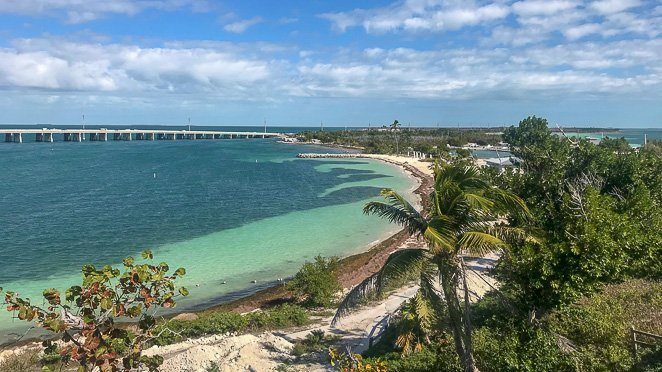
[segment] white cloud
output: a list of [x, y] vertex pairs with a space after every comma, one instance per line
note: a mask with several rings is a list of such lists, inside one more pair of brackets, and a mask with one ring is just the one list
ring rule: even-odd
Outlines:
[[[605, 43], [579, 42], [553, 46], [535, 45], [519, 48], [463, 47], [421, 50], [406, 48], [369, 48], [354, 52], [340, 48], [331, 53], [311, 53], [294, 49], [222, 42], [171, 42], [162, 47], [144, 47], [122, 44], [78, 43], [55, 39], [24, 39], [14, 41], [12, 48], [0, 49], [0, 89], [24, 92], [45, 90], [57, 96], [78, 92], [86, 92], [91, 95], [109, 92], [119, 97], [132, 98], [153, 94], [176, 94], [190, 101], [237, 100], [285, 100], [291, 97], [324, 97], [401, 98], [473, 98], [493, 95], [568, 96], [581, 93], [621, 95], [647, 92], [651, 97], [662, 93], [662, 40], [626, 40]], [[289, 59], [278, 60], [270, 56], [273, 50], [290, 55]]]
[[243, 56], [234, 51], [210, 48], [144, 48], [134, 45], [112, 44], [108, 45], [65, 42], [59, 40], [37, 39], [16, 41], [13, 49], [0, 49], [0, 86], [6, 89], [25, 88], [47, 89], [57, 91], [113, 91], [131, 95], [154, 91], [184, 93], [212, 92], [230, 98], [235, 98], [246, 94], [248, 88], [268, 78], [271, 73], [270, 61]]
[[264, 21], [260, 16], [256, 16], [249, 19], [242, 20], [230, 23], [224, 26], [224, 30], [234, 33], [243, 33], [249, 28]]
[[0, 5], [0, 13], [34, 16], [56, 16], [63, 15], [69, 23], [81, 23], [97, 19], [111, 14], [134, 15], [148, 9], [167, 10], [175, 10], [185, 8], [189, 8], [194, 11], [207, 11], [211, 6], [207, 0], [1, 0]]
[[571, 27], [563, 31], [564, 35], [570, 40], [576, 40], [588, 35], [593, 34], [600, 32], [602, 28], [599, 24], [593, 23], [587, 23], [589, 24], [584, 24], [577, 26]]
[[559, 0], [527, 0], [515, 2], [512, 6], [514, 13], [524, 16], [543, 15], [551, 15], [563, 11], [574, 9], [579, 5], [577, 1]]
[[599, 1], [595, 1], [590, 4], [590, 7], [603, 14], [609, 14], [618, 13], [641, 5], [641, 2], [638, 0], [603, 0]]
[[400, 30], [413, 31], [421, 31], [425, 30], [434, 31], [452, 30], [472, 26], [505, 18], [509, 13], [509, 7], [498, 3], [494, 3], [481, 6], [469, 1], [465, 2], [426, 0], [407, 0], [401, 3], [396, 3], [388, 7], [369, 9], [358, 9], [348, 12], [326, 13], [319, 16], [331, 21], [334, 29], [343, 32], [350, 27], [362, 26], [369, 33], [382, 33]]

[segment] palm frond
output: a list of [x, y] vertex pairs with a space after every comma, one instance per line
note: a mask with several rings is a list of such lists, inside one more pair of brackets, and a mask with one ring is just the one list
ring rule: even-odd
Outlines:
[[470, 231], [463, 234], [458, 241], [458, 247], [467, 251], [474, 255], [478, 255], [482, 256], [490, 252], [503, 247], [506, 245], [502, 240], [495, 236], [488, 233], [476, 231]]
[[530, 212], [523, 199], [511, 192], [495, 187], [494, 188], [490, 188], [487, 194], [490, 199], [494, 201], [494, 209], [496, 213], [505, 214], [511, 214], [525, 220], [530, 217]]
[[464, 199], [470, 208], [481, 210], [488, 210], [492, 208], [495, 204], [495, 202], [489, 198], [478, 194], [479, 193], [464, 193], [463, 195]]
[[382, 268], [376, 273], [372, 275], [356, 286], [348, 293], [338, 307], [331, 324], [335, 327], [339, 319], [347, 315], [354, 309], [360, 305], [372, 293], [381, 294], [388, 284], [404, 277], [410, 274], [411, 270], [420, 269], [423, 259], [427, 256], [427, 251], [423, 249], [404, 249], [392, 253], [387, 260]]
[[489, 227], [487, 232], [499, 238], [505, 242], [511, 242], [515, 240], [519, 240], [523, 241], [537, 244], [541, 244], [541, 240], [532, 232], [526, 229], [518, 227], [514, 227], [502, 225], [497, 225]]
[[373, 214], [390, 221], [406, 227], [410, 234], [421, 233], [426, 229], [426, 221], [416, 209], [405, 199], [395, 191], [388, 189], [383, 189], [380, 194], [387, 200], [387, 203], [374, 201], [366, 204], [363, 209], [364, 214]]
[[382, 294], [384, 289], [391, 283], [401, 280], [409, 275], [414, 271], [419, 272], [423, 267], [423, 262], [426, 258], [428, 254], [427, 250], [419, 248], [413, 249], [404, 249], [393, 252], [388, 258], [379, 272], [378, 282], [376, 287], [378, 294]]
[[436, 216], [428, 222], [428, 226], [423, 235], [431, 250], [435, 253], [442, 251], [452, 251], [454, 247], [454, 243], [456, 231], [455, 225], [451, 218], [443, 215], [441, 216]]
[[424, 270], [421, 272], [420, 283], [420, 289], [421, 299], [417, 301], [417, 313], [418, 313], [422, 329], [428, 332], [430, 331], [440, 317], [445, 305], [440, 293], [435, 286], [437, 274], [428, 270]]

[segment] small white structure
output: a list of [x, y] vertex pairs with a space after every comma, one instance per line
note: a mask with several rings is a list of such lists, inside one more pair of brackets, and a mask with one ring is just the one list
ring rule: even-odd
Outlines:
[[487, 158], [489, 159], [484, 159], [485, 163], [485, 165], [496, 169], [500, 171], [502, 171], [507, 168], [511, 168], [515, 166], [514, 165], [511, 160], [510, 158]]

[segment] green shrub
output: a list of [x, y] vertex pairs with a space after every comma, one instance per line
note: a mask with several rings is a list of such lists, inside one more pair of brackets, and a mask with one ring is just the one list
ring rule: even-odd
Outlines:
[[[640, 330], [662, 335], [662, 283], [643, 280], [631, 280], [620, 284], [607, 285], [601, 292], [582, 299], [576, 303], [553, 313], [547, 319], [552, 329], [575, 342], [578, 347], [584, 367], [588, 370], [630, 371], [636, 364], [630, 342], [630, 327]], [[657, 363], [657, 367], [662, 367], [662, 361], [653, 359], [644, 363], [639, 369], [649, 368], [651, 363]]]
[[392, 352], [382, 355], [378, 358], [374, 357], [369, 357], [364, 360], [368, 363], [375, 362], [378, 360], [384, 362], [389, 372], [426, 372], [430, 371], [449, 372], [458, 372], [462, 371], [457, 355], [454, 348], [452, 338], [445, 338], [441, 340], [425, 346], [422, 350], [405, 357], [399, 352]]
[[495, 328], [483, 327], [474, 331], [474, 347], [476, 360], [480, 370], [485, 372], [494, 371], [529, 371], [533, 372], [556, 371], [572, 371], [576, 370], [576, 364], [572, 356], [561, 351], [557, 344], [556, 339], [552, 334], [539, 328], [534, 328], [512, 324], [508, 327]]
[[341, 337], [339, 336], [327, 336], [323, 330], [313, 330], [302, 340], [295, 341], [292, 351], [293, 355], [298, 357], [309, 353], [320, 352], [326, 350]]
[[304, 306], [317, 307], [332, 307], [336, 293], [340, 291], [341, 287], [338, 281], [336, 273], [339, 265], [337, 257], [325, 258], [321, 256], [317, 256], [314, 262], [306, 262], [295, 276], [288, 284], [288, 288], [294, 292], [298, 297], [302, 298]]
[[243, 315], [231, 312], [210, 312], [201, 314], [197, 320], [171, 320], [160, 324], [157, 328], [156, 334], [161, 333], [159, 337], [154, 340], [155, 345], [165, 345], [175, 343], [187, 338], [198, 337], [206, 335], [228, 333], [242, 333], [295, 326], [305, 325], [309, 321], [307, 312], [300, 306], [288, 304], [283, 304], [268, 310], [255, 312]]

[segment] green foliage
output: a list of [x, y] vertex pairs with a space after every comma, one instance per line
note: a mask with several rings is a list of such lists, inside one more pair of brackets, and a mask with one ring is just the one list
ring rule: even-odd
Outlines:
[[474, 344], [478, 366], [481, 371], [492, 371], [496, 372], [507, 371], [522, 371], [539, 372], [548, 371], [552, 372], [561, 371], [576, 371], [576, 363], [571, 355], [563, 353], [559, 348], [553, 335], [539, 328], [526, 327], [520, 324], [510, 323], [497, 328], [487, 327], [481, 327], [474, 332]]
[[349, 350], [345, 352], [340, 352], [334, 348], [329, 348], [329, 360], [332, 367], [336, 370], [343, 372], [387, 372], [386, 364], [382, 361], [378, 359], [366, 360], [359, 354], [351, 353]]
[[471, 151], [467, 149], [459, 148], [460, 149], [456, 149], [455, 152], [456, 153], [458, 157], [462, 159], [471, 157]]
[[[82, 269], [83, 278], [81, 286], [73, 286], [66, 290], [64, 296], [57, 289], [51, 288], [43, 291], [45, 307], [32, 304], [30, 300], [18, 297], [15, 292], [7, 291], [4, 298], [7, 310], [13, 313], [18, 319], [30, 322], [34, 321], [37, 325], [60, 336], [63, 342], [58, 349], [52, 341], [43, 341], [44, 352], [47, 356], [58, 353], [63, 362], [73, 361], [79, 364], [81, 370], [91, 370], [96, 367], [103, 371], [112, 371], [125, 368], [135, 368], [140, 367], [155, 371], [162, 362], [162, 357], [146, 357], [142, 355], [143, 348], [154, 336], [155, 319], [152, 314], [157, 308], [174, 308], [176, 296], [175, 280], [185, 273], [182, 268], [169, 275], [169, 266], [165, 263], [153, 265], [147, 263], [137, 264], [131, 256], [123, 259], [124, 271], [108, 266], [98, 269], [92, 265], [85, 265]], [[134, 331], [118, 327], [115, 320], [119, 317], [134, 319], [138, 322]], [[141, 256], [147, 260], [152, 259], [152, 251], [144, 251]], [[44, 366], [45, 370], [50, 370], [50, 366]]]
[[[662, 283], [642, 280], [631, 280], [620, 284], [607, 285], [602, 292], [583, 298], [574, 304], [552, 313], [545, 319], [553, 330], [569, 338], [576, 344], [581, 362], [586, 370], [599, 371], [628, 371], [633, 369], [636, 363], [632, 350], [630, 328], [662, 335]], [[653, 369], [662, 367], [662, 360], [655, 361], [651, 358], [642, 365], [637, 365], [638, 369]]]
[[459, 359], [453, 346], [452, 338], [448, 337], [444, 337], [429, 345], [424, 346], [419, 352], [403, 357], [401, 353], [397, 352], [386, 353], [378, 357], [372, 356], [365, 359], [366, 362], [380, 361], [385, 364], [386, 370], [393, 372], [426, 372], [430, 371], [449, 372], [459, 372], [463, 370], [460, 364]]
[[[434, 185], [430, 198], [431, 210], [426, 216], [417, 210], [399, 194], [387, 189], [381, 192], [387, 202], [370, 202], [364, 206], [364, 213], [376, 215], [403, 226], [413, 235], [423, 236], [428, 248], [399, 250], [390, 255], [383, 267], [376, 273], [352, 289], [340, 305], [333, 322], [346, 314], [372, 293], [381, 294], [389, 283], [413, 272], [418, 273], [421, 290], [420, 295], [415, 298], [416, 314], [414, 321], [419, 323], [421, 330], [442, 323], [434, 321], [446, 316], [452, 331], [456, 350], [467, 370], [473, 370], [473, 359], [471, 347], [471, 331], [465, 319], [467, 309], [461, 305], [457, 290], [462, 290], [460, 252], [481, 255], [504, 246], [502, 237], [511, 236], [525, 238], [526, 234], [522, 230], [510, 228], [496, 222], [500, 217], [512, 214], [524, 219], [529, 213], [522, 200], [515, 195], [492, 186], [475, 167], [457, 163], [440, 166], [436, 164], [434, 172]], [[420, 332], [412, 327], [401, 334], [398, 342], [406, 352], [420, 349]], [[441, 291], [436, 286], [438, 277], [441, 282]]]
[[339, 261], [336, 257], [326, 258], [317, 255], [314, 262], [306, 262], [290, 282], [288, 282], [287, 287], [303, 300], [303, 305], [311, 307], [331, 307], [335, 299], [336, 295], [341, 289], [337, 276], [337, 272]]
[[361, 147], [367, 153], [394, 154], [398, 148], [401, 154], [409, 150], [416, 151], [434, 155], [435, 157], [448, 158], [448, 145], [455, 146], [463, 146], [470, 142], [482, 145], [497, 145], [501, 140], [501, 136], [493, 133], [499, 132], [502, 128], [493, 128], [481, 130], [469, 129], [435, 128], [403, 128], [398, 122], [397, 135], [392, 132], [396, 131], [392, 123], [379, 128], [342, 131], [308, 131], [297, 134], [300, 140], [309, 141], [315, 139], [327, 144]]
[[323, 330], [313, 330], [302, 340], [295, 340], [292, 352], [293, 355], [298, 357], [307, 354], [321, 352], [326, 350], [341, 337], [339, 336], [327, 336]]
[[231, 312], [221, 312], [213, 311], [201, 314], [197, 320], [169, 320], [160, 323], [155, 327], [160, 336], [151, 341], [157, 345], [166, 345], [181, 341], [185, 339], [207, 335], [229, 333], [241, 333], [305, 325], [309, 321], [307, 312], [299, 306], [287, 304], [283, 304], [267, 310], [254, 312], [243, 315]]
[[572, 302], [583, 295], [597, 290], [605, 283], [617, 282], [629, 277], [662, 278], [662, 155], [654, 144], [638, 152], [629, 148], [622, 139], [616, 140], [607, 139], [597, 146], [586, 141], [572, 141], [551, 133], [545, 119], [530, 117], [505, 131], [503, 138], [511, 144], [513, 153], [521, 159], [522, 172], [507, 172], [496, 176], [496, 183], [523, 197], [535, 217], [529, 221], [511, 220], [515, 225], [523, 225], [530, 230], [535, 230], [539, 238], [537, 243], [514, 239], [509, 241], [511, 247], [503, 257], [496, 271], [505, 290], [517, 295], [523, 306], [544, 311]]

